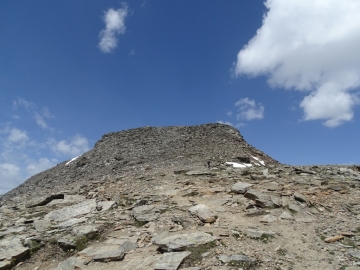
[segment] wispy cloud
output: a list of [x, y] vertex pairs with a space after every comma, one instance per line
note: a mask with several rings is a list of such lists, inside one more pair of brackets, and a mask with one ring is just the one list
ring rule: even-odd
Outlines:
[[70, 156], [76, 156], [90, 150], [90, 149], [87, 138], [81, 135], [78, 134], [69, 140], [63, 140], [57, 141], [53, 139], [49, 140], [48, 144], [54, 152], [60, 155]]
[[237, 120], [245, 120], [249, 121], [257, 119], [263, 119], [264, 117], [264, 106], [259, 103], [257, 104], [254, 100], [247, 98], [243, 98], [234, 103], [237, 108], [237, 112], [236, 116]]
[[128, 6], [126, 3], [122, 3], [122, 8], [115, 10], [112, 8], [106, 11], [104, 15], [105, 29], [101, 30], [99, 35], [100, 39], [99, 46], [100, 50], [105, 53], [109, 53], [117, 47], [117, 36], [125, 33], [126, 29], [125, 23], [125, 19], [128, 15]]
[[304, 112], [303, 120], [324, 120], [323, 124], [329, 127], [335, 127], [354, 118], [353, 108], [360, 103], [360, 100], [356, 91], [360, 85], [360, 5], [358, 0], [346, 0], [342, 1], [334, 0], [321, 1], [305, 0], [268, 0], [264, 3], [268, 10], [263, 19], [263, 24], [256, 34], [243, 49], [239, 52], [234, 71], [237, 76], [244, 74], [255, 76], [263, 75], [268, 76], [268, 82], [271, 86], [310, 92], [302, 101], [300, 105]]
[[229, 120], [221, 120], [216, 122], [220, 123], [230, 125], [237, 128], [248, 125], [243, 121], [245, 121], [260, 120], [264, 118], [264, 113], [265, 109], [263, 105], [261, 103], [257, 103], [255, 100], [248, 98], [241, 98], [234, 104], [236, 112], [234, 116], [232, 110], [228, 110], [226, 114]]
[[[35, 120], [38, 126], [39, 126], [44, 129], [52, 130], [52, 128], [48, 126], [47, 122], [45, 121], [48, 119], [54, 118], [54, 115], [51, 114], [48, 108], [44, 107], [40, 110], [38, 110], [38, 108], [35, 103], [26, 100], [21, 98], [16, 99], [18, 100], [13, 101], [13, 109], [16, 110], [23, 108], [32, 115], [32, 116]], [[17, 116], [15, 119], [20, 117]]]

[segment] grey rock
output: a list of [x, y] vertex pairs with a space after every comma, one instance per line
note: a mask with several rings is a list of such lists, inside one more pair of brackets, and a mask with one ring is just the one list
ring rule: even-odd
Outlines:
[[50, 221], [48, 220], [34, 220], [33, 225], [36, 230], [36, 231], [41, 232], [43, 232], [49, 229], [52, 225]]
[[212, 173], [208, 171], [199, 171], [195, 170], [193, 171], [189, 171], [185, 173], [185, 175], [190, 176], [200, 176], [211, 175]]
[[70, 236], [71, 235], [68, 235], [64, 236], [58, 240], [58, 244], [63, 250], [67, 250], [71, 249], [76, 248], [76, 243], [74, 237]]
[[124, 258], [125, 254], [124, 248], [118, 245], [105, 245], [107, 246], [102, 246], [96, 247], [92, 246], [85, 249], [79, 252], [78, 255], [91, 258], [95, 261], [108, 261], [121, 260]]
[[11, 269], [12, 265], [12, 262], [10, 261], [4, 260], [6, 261], [0, 261], [0, 270], [4, 270]]
[[72, 233], [76, 236], [86, 236], [91, 238], [97, 234], [98, 233], [98, 229], [97, 226], [91, 225], [85, 225], [81, 226], [73, 228]]
[[181, 225], [184, 229], [188, 229], [192, 227], [196, 226], [196, 223], [191, 219], [184, 217], [176, 217], [172, 218], [172, 220], [174, 223], [177, 223]]
[[199, 204], [195, 206], [189, 208], [189, 210], [191, 213], [191, 214], [195, 215], [201, 219], [199, 220], [201, 220], [206, 223], [211, 223], [215, 222], [216, 219], [215, 216], [206, 205]]
[[65, 261], [58, 264], [57, 268], [54, 270], [73, 270], [76, 265], [77, 261], [78, 260], [74, 257], [71, 257], [69, 258]]
[[311, 223], [315, 220], [311, 218], [298, 218], [297, 217], [296, 222]]
[[86, 222], [87, 219], [84, 217], [80, 218], [75, 218], [67, 220], [58, 224], [58, 226], [59, 228], [63, 228], [70, 227], [74, 225]]
[[254, 200], [256, 204], [257, 205], [261, 207], [274, 207], [274, 205], [272, 201], [270, 196], [261, 192], [256, 190], [251, 189], [247, 191], [244, 196], [245, 197], [249, 199]]
[[294, 218], [291, 214], [286, 211], [283, 211], [281, 215], [280, 216], [281, 219], [291, 220], [295, 219]]
[[302, 194], [300, 192], [296, 191], [294, 194], [294, 198], [299, 201], [302, 202], [308, 203], [308, 201], [306, 197]]
[[254, 261], [254, 260], [244, 255], [233, 255], [229, 256], [225, 255], [221, 255], [218, 257], [221, 262], [225, 263], [229, 263], [230, 261], [243, 262], [249, 262]]
[[97, 206], [97, 207], [101, 207], [101, 211], [106, 211], [116, 206], [118, 204], [114, 201], [102, 201], [98, 203]]
[[0, 261], [8, 260], [12, 261], [17, 262], [19, 261], [29, 253], [29, 248], [22, 245], [22, 237], [20, 236], [10, 236], [0, 240]]
[[184, 259], [185, 258], [191, 254], [191, 252], [187, 251], [183, 252], [176, 252], [164, 253], [157, 262], [154, 267], [154, 270], [177, 270], [181, 263]]
[[290, 202], [288, 206], [289, 209], [293, 211], [298, 212], [301, 210], [300, 206], [295, 203]]
[[44, 197], [41, 197], [35, 198], [27, 202], [26, 205], [27, 208], [30, 208], [38, 206], [42, 206], [47, 204], [51, 202], [52, 200], [57, 199], [64, 199], [64, 194], [52, 194], [52, 195]]
[[360, 259], [360, 252], [353, 251], [349, 251], [348, 254], [353, 257], [359, 259]]
[[270, 231], [260, 231], [251, 229], [247, 229], [246, 232], [247, 236], [253, 238], [260, 238], [264, 236], [273, 236], [277, 233]]
[[231, 191], [232, 191], [239, 194], [243, 194], [252, 186], [254, 185], [244, 182], [238, 182], [231, 187]]
[[46, 215], [44, 219], [56, 221], [58, 222], [67, 220], [78, 216], [87, 214], [94, 210], [96, 207], [96, 203], [94, 199], [90, 200], [87, 200], [81, 203], [70, 206], [57, 210], [51, 212]]
[[132, 215], [136, 220], [141, 221], [152, 221], [157, 219], [160, 215], [161, 211], [166, 209], [167, 207], [168, 206], [160, 205], [142, 205], [144, 206], [140, 206], [133, 208], [132, 213]]
[[272, 215], [268, 214], [268, 215], [263, 216], [261, 220], [260, 220], [261, 222], [270, 223], [274, 222], [278, 220], [277, 217], [276, 217]]
[[138, 248], [137, 244], [127, 240], [123, 242], [122, 245], [121, 245], [125, 252], [128, 252], [132, 250], [136, 250]]
[[81, 195], [69, 195], [65, 194], [63, 199], [55, 199], [51, 201], [51, 202], [47, 204], [47, 206], [51, 206], [58, 205], [67, 204], [69, 205], [81, 202], [86, 200], [86, 197]]
[[195, 233], [174, 235], [160, 239], [155, 239], [154, 244], [159, 246], [162, 250], [169, 252], [174, 251], [179, 251], [183, 250], [187, 247], [192, 247], [211, 242], [217, 239], [217, 238], [209, 234], [201, 232], [197, 232]]

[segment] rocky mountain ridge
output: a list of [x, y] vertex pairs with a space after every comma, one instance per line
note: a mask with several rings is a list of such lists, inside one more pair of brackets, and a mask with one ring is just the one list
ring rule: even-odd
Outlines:
[[66, 190], [71, 186], [100, 180], [103, 176], [121, 177], [125, 174], [131, 174], [135, 177], [139, 177], [148, 171], [161, 172], [165, 170], [204, 168], [209, 160], [211, 165], [223, 165], [227, 161], [237, 161], [243, 157], [257, 157], [269, 164], [277, 164], [278, 162], [246, 142], [237, 129], [230, 126], [216, 123], [193, 126], [145, 127], [105, 134], [95, 145], [93, 149], [83, 154], [72, 162], [63, 162], [52, 168], [30, 178], [18, 187], [3, 196], [3, 200], [15, 196], [28, 194], [30, 197], [38, 194], [45, 195], [53, 192], [54, 188]]
[[[360, 269], [360, 225], [360, 168], [356, 166], [292, 166], [281, 164], [260, 151], [247, 144], [236, 130], [228, 126], [216, 124], [195, 127], [145, 128], [105, 135], [92, 150], [81, 157], [64, 163], [27, 181], [24, 185], [7, 194], [2, 200], [0, 210], [0, 270], [7, 269], [37, 270], [41, 269], [72, 270], [76, 269], [89, 270], [113, 269], [130, 270], [168, 270], [283, 269], [334, 269], [349, 270]], [[63, 184], [54, 183], [54, 189], [46, 189], [48, 180], [65, 178], [66, 172], [77, 181], [64, 180]], [[132, 135], [144, 133], [151, 134], [143, 139]], [[151, 142], [160, 133], [163, 141]], [[38, 188], [45, 189], [37, 192], [32, 186], [37, 181]]]

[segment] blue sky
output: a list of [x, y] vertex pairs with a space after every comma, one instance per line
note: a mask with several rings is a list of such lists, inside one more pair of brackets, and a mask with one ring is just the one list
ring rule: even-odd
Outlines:
[[360, 5], [357, 0], [331, 0], [207, 1], [148, 1], [140, 0], [126, 1], [40, 0], [34, 1], [0, 1], [0, 194], [14, 188], [30, 176], [91, 149], [96, 141], [105, 133], [143, 126], [191, 125], [215, 122], [228, 123], [237, 128], [249, 143], [281, 162], [295, 165], [318, 164], [351, 164], [360, 162], [359, 123], [360, 47]]

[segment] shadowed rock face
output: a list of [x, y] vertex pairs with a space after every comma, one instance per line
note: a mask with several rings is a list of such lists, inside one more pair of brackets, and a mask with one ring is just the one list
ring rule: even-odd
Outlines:
[[58, 190], [68, 190], [70, 186], [79, 185], [96, 181], [103, 180], [104, 176], [119, 177], [125, 173], [131, 173], [136, 176], [140, 176], [150, 171], [154, 172], [175, 169], [191, 169], [198, 168], [203, 169], [207, 167], [210, 160], [210, 166], [217, 166], [228, 161], [239, 162], [244, 159], [254, 156], [262, 160], [267, 164], [278, 164], [278, 162], [247, 143], [237, 129], [230, 126], [216, 123], [193, 126], [178, 127], [174, 126], [164, 127], [144, 127], [106, 134], [95, 144], [94, 148], [73, 161], [61, 163], [54, 167], [32, 177], [18, 187], [4, 195], [3, 200], [19, 195], [32, 194], [46, 195]]

